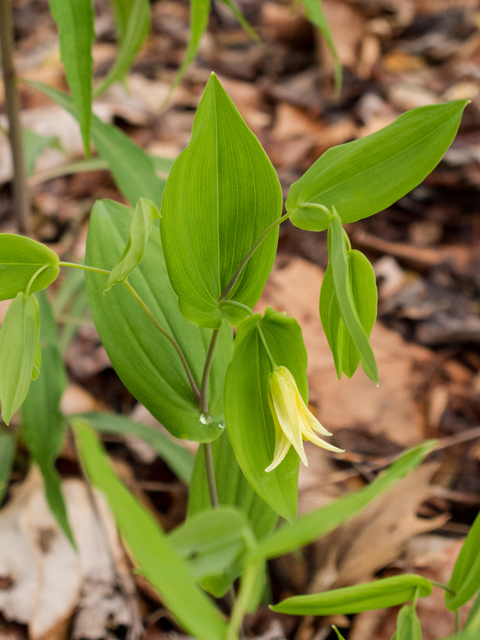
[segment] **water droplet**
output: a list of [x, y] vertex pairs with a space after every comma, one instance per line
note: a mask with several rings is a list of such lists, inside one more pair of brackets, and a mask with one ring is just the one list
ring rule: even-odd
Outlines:
[[218, 424], [219, 428], [224, 429], [225, 429], [225, 425], [226, 427], [225, 423], [221, 422]]
[[212, 416], [208, 413], [202, 413], [200, 416], [200, 422], [205, 425], [210, 424], [212, 421]]

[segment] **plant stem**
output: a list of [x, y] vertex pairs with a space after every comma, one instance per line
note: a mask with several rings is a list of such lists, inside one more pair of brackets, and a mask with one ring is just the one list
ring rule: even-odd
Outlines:
[[455, 632], [456, 634], [460, 633], [461, 629], [460, 620], [460, 611], [458, 608], [455, 612]]
[[204, 451], [205, 465], [208, 487], [211, 506], [215, 508], [219, 506], [219, 501], [214, 470], [212, 450], [212, 446], [211, 443], [204, 443], [203, 445]]
[[220, 329], [213, 329], [212, 336], [207, 354], [202, 377], [200, 397], [200, 404], [202, 413], [208, 413], [208, 381], [213, 359], [214, 353], [218, 338]]
[[247, 312], [250, 316], [254, 315], [254, 314], [253, 310], [246, 305], [237, 301], [231, 300], [226, 300], [222, 302], [218, 305], [221, 310], [223, 307], [228, 305], [237, 307]]
[[221, 295], [219, 300], [222, 301], [226, 298], [234, 286], [244, 268], [249, 260], [270, 232], [278, 226], [289, 217], [290, 213], [287, 213], [273, 222], [261, 235], [243, 259], [234, 274], [232, 278], [225, 288]]
[[30, 294], [30, 290], [32, 285], [39, 274], [51, 265], [44, 265], [38, 269], [30, 279], [25, 290], [24, 295], [25, 299]]
[[82, 270], [109, 275], [111, 271], [93, 267], [80, 264], [73, 263], [67, 262], [59, 262], [59, 266], [63, 266], [67, 267], [80, 269]]
[[20, 120], [20, 102], [16, 82], [13, 60], [13, 24], [10, 0], [0, 0], [0, 29], [1, 61], [5, 94], [5, 103], [8, 122], [13, 169], [14, 208], [19, 231], [24, 234], [31, 235], [32, 231], [31, 209], [28, 190], [25, 164], [22, 131]]
[[271, 353], [262, 330], [260, 326], [257, 323], [256, 327], [259, 333], [259, 335], [265, 349], [267, 356], [270, 361], [271, 364], [274, 371], [278, 370], [278, 367]]
[[231, 615], [229, 626], [227, 631], [226, 640], [237, 640], [239, 631], [253, 591], [255, 586], [259, 569], [262, 561], [252, 558], [247, 560], [241, 582], [240, 590]]
[[433, 580], [428, 580], [430, 581], [432, 585], [436, 586], [444, 590], [453, 595], [456, 595], [456, 592], [447, 585], [437, 581]]
[[183, 353], [175, 338], [164, 329], [146, 304], [136, 291], [126, 279], [123, 283], [127, 289], [145, 312], [158, 331], [168, 339], [175, 349], [181, 361], [192, 389], [198, 402], [200, 403], [201, 397], [187, 362]]

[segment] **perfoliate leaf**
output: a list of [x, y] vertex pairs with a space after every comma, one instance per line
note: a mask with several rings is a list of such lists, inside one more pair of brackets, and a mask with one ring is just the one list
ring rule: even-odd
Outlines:
[[[221, 329], [209, 379], [209, 408], [212, 421], [202, 422], [197, 402], [178, 354], [167, 338], [158, 331], [142, 308], [123, 285], [114, 287], [107, 295], [103, 295], [107, 277], [102, 274], [86, 272], [86, 284], [93, 318], [103, 344], [118, 375], [133, 395], [176, 437], [203, 442], [211, 441], [220, 436], [223, 430], [219, 425], [223, 422], [223, 384], [226, 368], [231, 356], [232, 332], [226, 323]], [[175, 337], [186, 358], [194, 379], [199, 388], [212, 330], [196, 328], [187, 322], [179, 311], [177, 298], [170, 284], [158, 234], [151, 234], [141, 263], [129, 277], [129, 281], [161, 325]], [[97, 202], [93, 210], [88, 229], [86, 263], [109, 270], [119, 262], [128, 239], [132, 220], [132, 210], [115, 202], [106, 200]]]
[[119, 38], [120, 48], [114, 65], [95, 93], [96, 96], [102, 93], [117, 80], [122, 80], [126, 75], [137, 54], [140, 50], [150, 30], [150, 4], [149, 0], [113, 0], [116, 21], [119, 32]]
[[94, 13], [92, 0], [50, 0], [50, 8], [59, 30], [61, 59], [64, 65], [73, 100], [79, 115], [79, 121], [86, 155], [90, 156], [90, 132], [92, 116], [91, 104], [92, 98], [93, 60], [91, 52], [94, 40]]
[[294, 551], [324, 536], [346, 521], [353, 517], [372, 500], [379, 496], [417, 467], [437, 443], [430, 439], [408, 451], [385, 471], [371, 484], [361, 490], [341, 498], [336, 501], [302, 516], [294, 523], [284, 525], [279, 528], [267, 539], [260, 543], [257, 554], [267, 559], [277, 557]]
[[105, 288], [105, 293], [116, 283], [123, 282], [128, 276], [141, 262], [148, 240], [154, 222], [161, 217], [158, 210], [152, 202], [142, 197], [137, 204], [133, 215], [128, 242], [121, 260], [112, 270]]
[[216, 508], [200, 512], [172, 531], [168, 536], [171, 543], [181, 558], [187, 562], [193, 576], [198, 580], [227, 571], [233, 564], [245, 548], [245, 542], [244, 531], [249, 528], [251, 537], [253, 536], [244, 514], [239, 510], [232, 507], [220, 506]]
[[401, 609], [398, 615], [397, 619], [396, 640], [422, 640], [422, 633], [420, 623], [414, 606], [410, 604], [406, 604]]
[[422, 576], [411, 574], [405, 574], [398, 576], [382, 579], [369, 583], [337, 589], [325, 592], [288, 598], [280, 603], [270, 607], [273, 611], [293, 615], [322, 615], [351, 614], [369, 610], [385, 608], [399, 605], [413, 599], [418, 588], [419, 597], [425, 597], [431, 594], [432, 584]]
[[395, 122], [379, 131], [352, 142], [340, 145], [325, 152], [301, 178], [292, 185], [286, 204], [292, 223], [302, 229], [320, 231], [328, 228], [329, 221], [323, 210], [314, 205], [322, 205], [330, 209], [335, 207], [343, 223], [353, 222], [372, 215], [388, 207], [415, 187], [435, 168], [455, 137], [463, 110], [469, 101], [463, 100], [444, 104], [421, 107], [401, 115]]
[[60, 143], [58, 137], [54, 136], [44, 136], [31, 129], [22, 128], [25, 156], [25, 164], [27, 177], [30, 177], [34, 175], [37, 160], [47, 148], [54, 148], [61, 149]]
[[40, 272], [31, 285], [30, 291], [34, 292], [43, 289], [56, 279], [59, 273], [58, 256], [46, 246], [27, 237], [5, 233], [1, 233], [0, 238], [0, 300], [5, 300], [13, 298], [19, 293], [25, 291], [30, 280], [41, 267], [46, 265], [48, 267]]
[[467, 619], [465, 623], [465, 629], [468, 629], [470, 631], [480, 631], [480, 592], [479, 592], [472, 607], [469, 612]]
[[19, 293], [10, 304], [0, 329], [0, 397], [3, 421], [8, 425], [12, 416], [25, 399], [31, 382], [39, 335], [39, 306], [35, 296], [31, 294], [25, 297], [23, 293]]
[[321, 0], [301, 0], [306, 10], [307, 17], [320, 31], [332, 55], [334, 63], [335, 77], [335, 92], [337, 97], [339, 96], [342, 85], [342, 67], [334, 41], [327, 21], [323, 11]]
[[131, 555], [138, 566], [137, 571], [150, 582], [172, 614], [189, 634], [200, 640], [225, 640], [227, 626], [219, 611], [196, 584], [186, 563], [181, 559], [153, 516], [134, 497], [121, 482], [113, 470], [94, 432], [78, 418], [73, 421], [77, 444], [82, 464], [89, 479], [107, 498], [122, 536]]
[[[378, 385], [378, 373], [375, 358], [369, 342], [369, 338], [359, 317], [352, 288], [357, 283], [350, 275], [350, 267], [344, 232], [340, 218], [335, 211], [332, 216], [328, 234], [329, 254], [329, 265], [331, 265], [333, 285], [338, 303], [338, 309], [352, 342], [359, 352], [365, 374]], [[344, 346], [344, 334], [337, 334], [337, 340], [331, 340], [337, 354], [341, 351], [342, 355], [337, 366], [337, 375], [340, 367], [344, 368], [343, 362], [345, 351], [349, 346], [349, 342]], [[370, 282], [370, 289], [365, 300], [366, 306], [364, 317], [367, 327], [370, 323], [372, 312], [371, 300], [372, 295]], [[346, 372], [350, 373], [352, 364], [355, 364], [356, 351], [351, 354], [347, 352]], [[338, 313], [333, 309], [332, 319], [338, 318]], [[365, 271], [363, 262], [362, 267], [362, 276]], [[330, 331], [333, 327], [327, 323]]]
[[191, 453], [160, 430], [148, 426], [123, 415], [107, 413], [87, 413], [74, 416], [81, 419], [97, 431], [104, 433], [125, 435], [137, 437], [150, 445], [155, 451], [168, 465], [173, 472], [183, 481], [188, 484], [191, 480], [194, 466], [194, 459]]
[[34, 460], [38, 464], [44, 480], [46, 496], [51, 510], [58, 523], [74, 547], [76, 546], [70, 526], [61, 488], [61, 481], [54, 465], [62, 446], [64, 434], [64, 420], [59, 408], [60, 401], [67, 384], [66, 371], [58, 347], [56, 335], [56, 323], [46, 295], [43, 291], [38, 297], [40, 312], [40, 343], [43, 365], [41, 375], [31, 384], [27, 395], [22, 405], [22, 437]]
[[445, 592], [445, 600], [447, 608], [452, 611], [456, 611], [460, 607], [470, 600], [480, 588], [480, 513], [478, 514], [471, 528], [458, 556], [448, 586], [456, 593]]
[[[246, 317], [246, 312], [231, 306], [222, 311], [219, 307], [219, 298], [229, 283], [243, 259], [264, 231], [281, 216], [282, 194], [278, 178], [268, 158], [254, 134], [250, 131], [216, 77], [212, 74], [207, 84], [194, 121], [191, 142], [175, 161], [166, 185], [162, 204], [161, 235], [170, 279], [179, 299], [180, 308], [186, 319], [195, 324], [215, 328], [220, 326], [224, 317], [234, 326]], [[278, 228], [271, 232], [249, 260], [228, 297], [251, 307], [258, 301], [273, 264], [278, 240]]]
[[[236, 459], [226, 431], [211, 444], [213, 461], [219, 501], [220, 505], [228, 505], [238, 507], [245, 515], [257, 539], [265, 539], [272, 532], [278, 520], [278, 515], [257, 495], [248, 482], [241, 470]], [[195, 464], [189, 493], [188, 518], [192, 517], [201, 512], [209, 511], [211, 507], [205, 468], [204, 448], [200, 446], [195, 459]], [[228, 591], [233, 583], [240, 575], [242, 571], [241, 557], [229, 570], [220, 574], [203, 579], [201, 584], [204, 589], [216, 597], [223, 597]]]
[[[165, 181], [156, 175], [155, 166], [151, 157], [115, 126], [103, 122], [94, 115], [92, 121], [92, 139], [101, 157], [108, 162], [110, 169], [121, 192], [133, 207], [141, 197], [148, 198], [160, 209]], [[35, 88], [49, 97], [79, 120], [79, 114], [71, 99], [63, 93], [42, 82], [27, 80], [26, 84]]]
[[299, 457], [292, 446], [281, 464], [268, 474], [265, 470], [273, 461], [275, 445], [275, 429], [267, 397], [267, 384], [271, 366], [259, 333], [260, 327], [277, 366], [286, 366], [294, 377], [303, 400], [308, 402], [308, 387], [306, 375], [307, 356], [300, 327], [294, 318], [289, 318], [268, 307], [263, 318], [259, 313], [239, 324], [234, 344], [233, 357], [227, 371], [224, 406], [227, 430], [236, 458], [246, 478], [261, 498], [277, 513], [290, 521], [295, 520], [297, 508]]
[[[329, 265], [324, 275], [320, 297], [320, 316], [327, 340], [333, 355], [338, 378], [340, 379], [343, 372], [351, 379], [361, 360], [360, 354], [343, 320], [335, 290], [331, 265]], [[367, 337], [369, 337], [375, 322], [377, 310], [377, 291], [374, 271], [368, 259], [359, 251], [352, 250], [347, 252], [349, 271], [349, 277], [353, 300], [358, 317]]]

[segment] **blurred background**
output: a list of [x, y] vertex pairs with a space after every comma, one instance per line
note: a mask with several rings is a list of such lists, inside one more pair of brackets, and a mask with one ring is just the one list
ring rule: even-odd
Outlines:
[[[308, 451], [310, 467], [300, 473], [300, 510], [307, 511], [362, 485], [406, 447], [428, 438], [440, 438], [441, 446], [429, 462], [362, 515], [301, 555], [275, 561], [271, 567], [271, 590], [276, 598], [394, 574], [400, 570], [416, 571], [446, 583], [462, 541], [480, 506], [480, 5], [478, 0], [323, 0], [323, 7], [345, 72], [340, 98], [334, 98], [332, 58], [323, 40], [299, 7], [283, 0], [237, 0], [237, 4], [262, 40], [256, 44], [221, 2], [213, 2], [211, 18], [197, 56], [165, 107], [165, 100], [184, 57], [189, 37], [189, 2], [158, 0], [151, 2], [152, 29], [125, 82], [114, 84], [93, 105], [99, 118], [114, 123], [151, 154], [166, 159], [158, 168], [162, 176], [188, 142], [196, 108], [210, 72], [214, 71], [267, 152], [280, 177], [284, 193], [326, 149], [378, 131], [408, 109], [455, 99], [469, 99], [459, 134], [439, 166], [422, 184], [387, 210], [347, 228], [353, 244], [372, 260], [379, 285], [379, 319], [371, 336], [382, 380], [378, 390], [359, 370], [352, 380], [338, 380], [318, 316], [318, 292], [327, 260], [326, 235], [303, 232], [287, 222], [281, 226], [278, 260], [258, 308], [269, 305], [295, 316], [301, 324], [308, 352], [311, 408], [346, 453], [333, 458], [313, 446]], [[51, 583], [29, 575], [29, 565], [48, 553], [48, 527], [34, 551], [20, 540], [16, 526], [35, 513], [34, 497], [40, 481], [28, 472], [27, 453], [18, 451], [6, 505], [0, 512], [0, 553], [18, 556], [18, 574], [0, 577], [0, 637], [26, 639], [28, 621], [31, 635], [47, 639], [128, 637], [139, 622], [131, 612], [125, 592], [136, 601], [147, 639], [181, 638], [155, 594], [139, 577], [132, 577], [118, 544], [114, 572], [88, 584], [58, 578], [63, 559], [51, 555]], [[35, 238], [50, 245], [65, 260], [82, 260], [89, 214], [97, 198], [124, 201], [102, 161], [81, 171], [74, 165], [85, 156], [76, 120], [27, 84], [20, 87]], [[82, 279], [62, 279], [52, 293], [69, 380], [62, 407], [65, 414], [91, 410], [115, 411], [161, 428], [120, 383], [100, 342], [89, 313]], [[187, 489], [148, 445], [132, 438], [104, 438], [124, 481], [156, 514], [163, 527], [170, 530], [185, 518]], [[67, 91], [56, 28], [46, 0], [14, 0], [15, 65], [19, 75]], [[389, 640], [394, 630], [396, 611], [376, 611], [357, 615], [355, 619], [301, 620], [275, 615], [264, 606], [248, 626], [252, 638], [318, 640], [331, 639], [329, 623], [351, 627], [343, 633], [350, 640]], [[11, 186], [12, 171], [2, 86], [0, 90], [0, 232], [15, 232]], [[116, 58], [115, 27], [110, 2], [96, 0], [95, 78], [104, 78]], [[445, 611], [440, 591], [418, 605], [425, 640], [454, 633], [453, 615]], [[56, 467], [65, 479], [80, 476], [74, 451], [67, 441]], [[97, 603], [96, 615], [80, 616], [89, 600]], [[31, 594], [43, 594], [33, 609]], [[21, 497], [12, 516], [13, 495]], [[118, 577], [128, 585], [120, 595]], [[1, 302], [0, 320], [9, 303]], [[69, 598], [58, 597], [63, 587]]]

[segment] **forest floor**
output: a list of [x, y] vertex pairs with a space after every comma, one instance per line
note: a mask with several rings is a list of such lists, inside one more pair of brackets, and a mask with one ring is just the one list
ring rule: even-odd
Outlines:
[[[458, 136], [440, 164], [422, 184], [387, 210], [347, 228], [353, 244], [373, 262], [379, 285], [379, 317], [371, 337], [382, 380], [378, 390], [360, 370], [351, 380], [338, 381], [318, 316], [318, 294], [327, 259], [326, 235], [303, 232], [287, 222], [281, 226], [278, 260], [257, 309], [270, 305], [295, 316], [301, 324], [309, 356], [309, 381], [312, 410], [346, 452], [333, 457], [314, 447], [308, 450], [310, 465], [300, 475], [300, 510], [304, 512], [367, 483], [378, 469], [405, 448], [428, 438], [439, 438], [441, 446], [427, 463], [361, 516], [298, 556], [279, 559], [270, 566], [272, 590], [276, 598], [342, 585], [409, 570], [446, 583], [462, 541], [480, 507], [480, 11], [477, 0], [322, 0], [344, 70], [344, 84], [338, 101], [332, 91], [332, 60], [323, 42], [298, 7], [292, 14], [288, 1], [238, 0], [238, 5], [262, 38], [256, 45], [218, 1], [198, 56], [165, 109], [162, 105], [184, 55], [188, 36], [189, 2], [152, 1], [152, 30], [124, 85], [113, 85], [95, 104], [96, 114], [116, 124], [144, 148], [155, 155], [174, 159], [188, 142], [196, 108], [210, 71], [215, 71], [245, 120], [263, 144], [278, 173], [284, 192], [327, 149], [377, 131], [408, 109], [460, 98], [470, 99]], [[49, 245], [66, 260], [79, 260], [84, 254], [89, 213], [95, 201], [105, 197], [124, 202], [108, 170], [64, 174], [61, 167], [83, 157], [81, 137], [72, 118], [37, 91], [21, 85], [24, 127], [52, 140], [37, 159], [31, 150], [31, 189], [35, 238]], [[70, 383], [63, 401], [64, 414], [90, 410], [113, 410], [159, 426], [120, 383], [99, 340], [86, 306], [74, 313], [82, 321], [62, 333]], [[155, 512], [167, 531], [183, 521], [188, 497], [185, 488], [148, 446], [131, 439], [105, 438], [124, 479]], [[56, 31], [46, 0], [19, 0], [13, 3], [18, 74], [66, 90]], [[327, 640], [332, 622], [345, 628], [347, 640], [390, 640], [395, 627], [396, 610], [371, 611], [348, 619], [299, 619], [275, 615], [264, 606], [246, 627], [253, 638]], [[93, 630], [71, 620], [79, 598], [58, 609], [55, 591], [42, 584], [45, 623], [42, 639], [125, 637], [130, 622], [122, 620], [120, 601], [115, 615], [101, 617]], [[135, 578], [147, 640], [179, 639], [176, 627], [149, 586]], [[93, 50], [96, 78], [103, 77], [115, 58], [114, 25], [109, 3], [95, 1], [97, 40]], [[432, 640], [454, 632], [454, 616], [445, 610], [441, 592], [418, 604], [424, 640]], [[0, 232], [15, 231], [11, 194], [11, 168], [7, 138], [0, 133]], [[0, 576], [1, 638], [26, 638], [22, 617], [9, 615]], [[39, 485], [18, 464], [11, 477], [31, 497]], [[66, 445], [57, 466], [65, 478], [72, 476], [74, 452]], [[0, 319], [8, 304], [0, 303]]]

